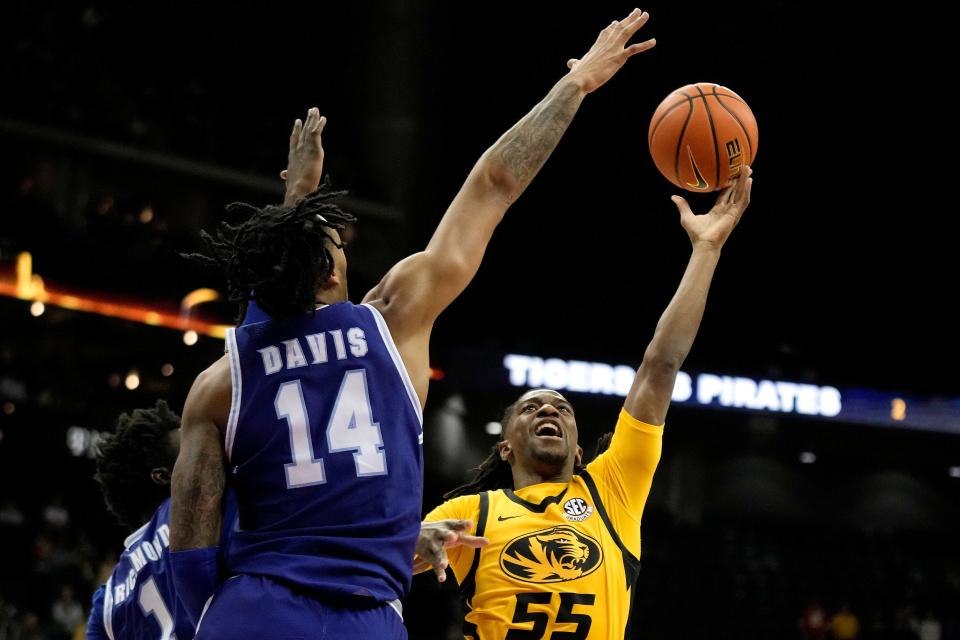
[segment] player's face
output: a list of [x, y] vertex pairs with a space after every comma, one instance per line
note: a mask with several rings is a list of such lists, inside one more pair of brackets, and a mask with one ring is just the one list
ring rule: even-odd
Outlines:
[[169, 431], [169, 448], [166, 456], [168, 460], [164, 465], [151, 470], [151, 479], [154, 483], [165, 486], [170, 484], [173, 468], [179, 454], [180, 446], [181, 429], [177, 428]]
[[553, 475], [565, 471], [571, 472], [580, 454], [578, 443], [578, 431], [572, 405], [560, 394], [553, 390], [539, 389], [525, 393], [513, 406], [506, 434], [506, 450], [511, 464], [518, 464], [544, 475]]

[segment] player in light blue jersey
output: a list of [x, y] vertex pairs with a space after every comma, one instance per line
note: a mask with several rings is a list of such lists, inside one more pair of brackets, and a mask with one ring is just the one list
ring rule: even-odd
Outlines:
[[[169, 562], [170, 477], [179, 450], [180, 418], [161, 400], [151, 409], [139, 409], [119, 417], [116, 432], [105, 439], [98, 451], [96, 480], [100, 484], [108, 510], [116, 516], [120, 523], [133, 529], [142, 523], [125, 541], [124, 550], [108, 581], [96, 591], [87, 628], [87, 640], [127, 639], [146, 640], [190, 639], [194, 636], [195, 627], [184, 615], [175, 592]], [[225, 518], [230, 523], [236, 517], [232, 500]]]
[[[464, 289], [476, 273], [495, 227], [552, 153], [586, 95], [605, 84], [632, 55], [653, 47], [653, 41], [627, 46], [624, 41], [639, 27], [639, 11], [609, 26], [540, 103], [480, 157], [425, 249], [397, 263], [357, 306], [348, 301], [345, 256], [340, 234], [354, 218], [337, 207], [336, 194], [322, 189], [301, 200], [290, 199], [281, 207], [234, 206], [247, 219], [209, 236], [204, 261], [225, 271], [230, 298], [243, 304], [253, 300], [270, 318], [227, 332], [228, 353], [197, 377], [184, 408], [182, 447], [174, 472], [171, 547], [178, 592], [189, 610], [198, 612], [204, 602], [189, 591], [206, 592], [214, 577], [200, 570], [217, 552], [225, 487], [236, 490], [240, 524], [223, 555], [230, 577], [211, 601], [198, 627], [198, 638], [245, 637], [295, 638], [404, 637], [399, 601], [409, 591], [415, 546], [420, 526], [422, 483], [422, 411], [429, 380], [429, 338], [436, 318]], [[291, 138], [291, 155], [320, 149], [325, 119], [313, 108], [303, 124], [296, 124]], [[317, 183], [322, 167], [322, 150], [312, 172], [287, 174], [288, 185]]]

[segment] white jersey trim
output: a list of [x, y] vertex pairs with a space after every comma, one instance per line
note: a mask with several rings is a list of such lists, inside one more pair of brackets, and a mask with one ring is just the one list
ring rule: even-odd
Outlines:
[[226, 331], [226, 338], [227, 352], [230, 362], [232, 389], [231, 406], [227, 426], [224, 445], [226, 457], [230, 461], [237, 426], [242, 395], [242, 376], [240, 364], [240, 356], [236, 339], [236, 330], [229, 327]]
[[140, 539], [151, 522], [149, 521], [127, 537], [124, 541], [124, 545], [125, 549], [128, 549]]
[[422, 432], [423, 420], [422, 409], [414, 387], [387, 325], [384, 319], [378, 310], [369, 303], [364, 303], [360, 306], [366, 307], [370, 310], [380, 332], [382, 338], [394, 362], [396, 368], [406, 389], [409, 398], [421, 427], [421, 445], [422, 443]]
[[198, 634], [200, 630], [200, 627], [207, 612], [216, 594], [210, 596], [204, 605], [197, 623], [195, 634]]
[[403, 620], [402, 603], [398, 600], [387, 601], [387, 604], [396, 611], [402, 622]]
[[110, 640], [115, 640], [112, 625], [113, 591], [112, 575], [106, 583], [103, 610], [103, 618], [104, 628]]

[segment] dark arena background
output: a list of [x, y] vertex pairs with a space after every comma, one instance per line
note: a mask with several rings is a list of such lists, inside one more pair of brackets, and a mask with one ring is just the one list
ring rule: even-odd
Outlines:
[[[558, 387], [574, 402], [584, 445], [613, 427], [622, 399], [618, 389], [590, 377], [619, 366], [636, 367], [691, 251], [669, 196], [676, 192], [654, 167], [645, 143], [650, 116], [669, 91], [691, 82], [717, 82], [744, 96], [758, 119], [760, 137], [752, 204], [724, 250], [697, 341], [685, 364], [666, 426], [663, 456], [644, 515], [642, 568], [635, 595], [632, 635], [637, 639], [960, 638], [960, 397], [956, 312], [958, 236], [952, 228], [955, 149], [939, 121], [954, 112], [946, 89], [926, 84], [921, 75], [944, 59], [931, 50], [944, 17], [917, 6], [882, 8], [864, 3], [656, 3], [639, 37], [659, 40], [586, 101], [553, 156], [498, 229], [477, 278], [436, 324], [430, 355], [434, 372], [425, 419], [425, 512], [465, 478], [496, 441], [503, 408], [531, 384]], [[128, 532], [114, 523], [92, 478], [98, 439], [114, 429], [117, 414], [166, 398], [178, 413], [194, 377], [224, 351], [223, 326], [235, 320], [220, 278], [178, 257], [199, 247], [199, 229], [213, 229], [228, 202], [278, 203], [291, 123], [314, 105], [327, 117], [325, 173], [352, 193], [344, 206], [359, 217], [348, 252], [352, 300], [357, 302], [395, 260], [422, 248], [477, 156], [539, 100], [608, 23], [634, 8], [624, 3], [467, 3], [388, 0], [348, 3], [44, 3], [13, 0], [0, 7], [0, 540], [0, 640], [83, 637], [77, 615], [113, 565]], [[404, 611], [411, 639], [458, 638], [460, 610], [453, 579], [442, 585], [429, 572], [416, 577]], [[831, 621], [844, 608], [859, 620], [857, 634]], [[689, 196], [695, 211], [706, 212], [713, 198]]]

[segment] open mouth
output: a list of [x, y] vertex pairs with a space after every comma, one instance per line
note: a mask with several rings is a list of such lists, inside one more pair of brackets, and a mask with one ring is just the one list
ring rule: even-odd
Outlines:
[[559, 425], [553, 422], [543, 422], [536, 427], [534, 433], [536, 437], [562, 439], [562, 431]]

